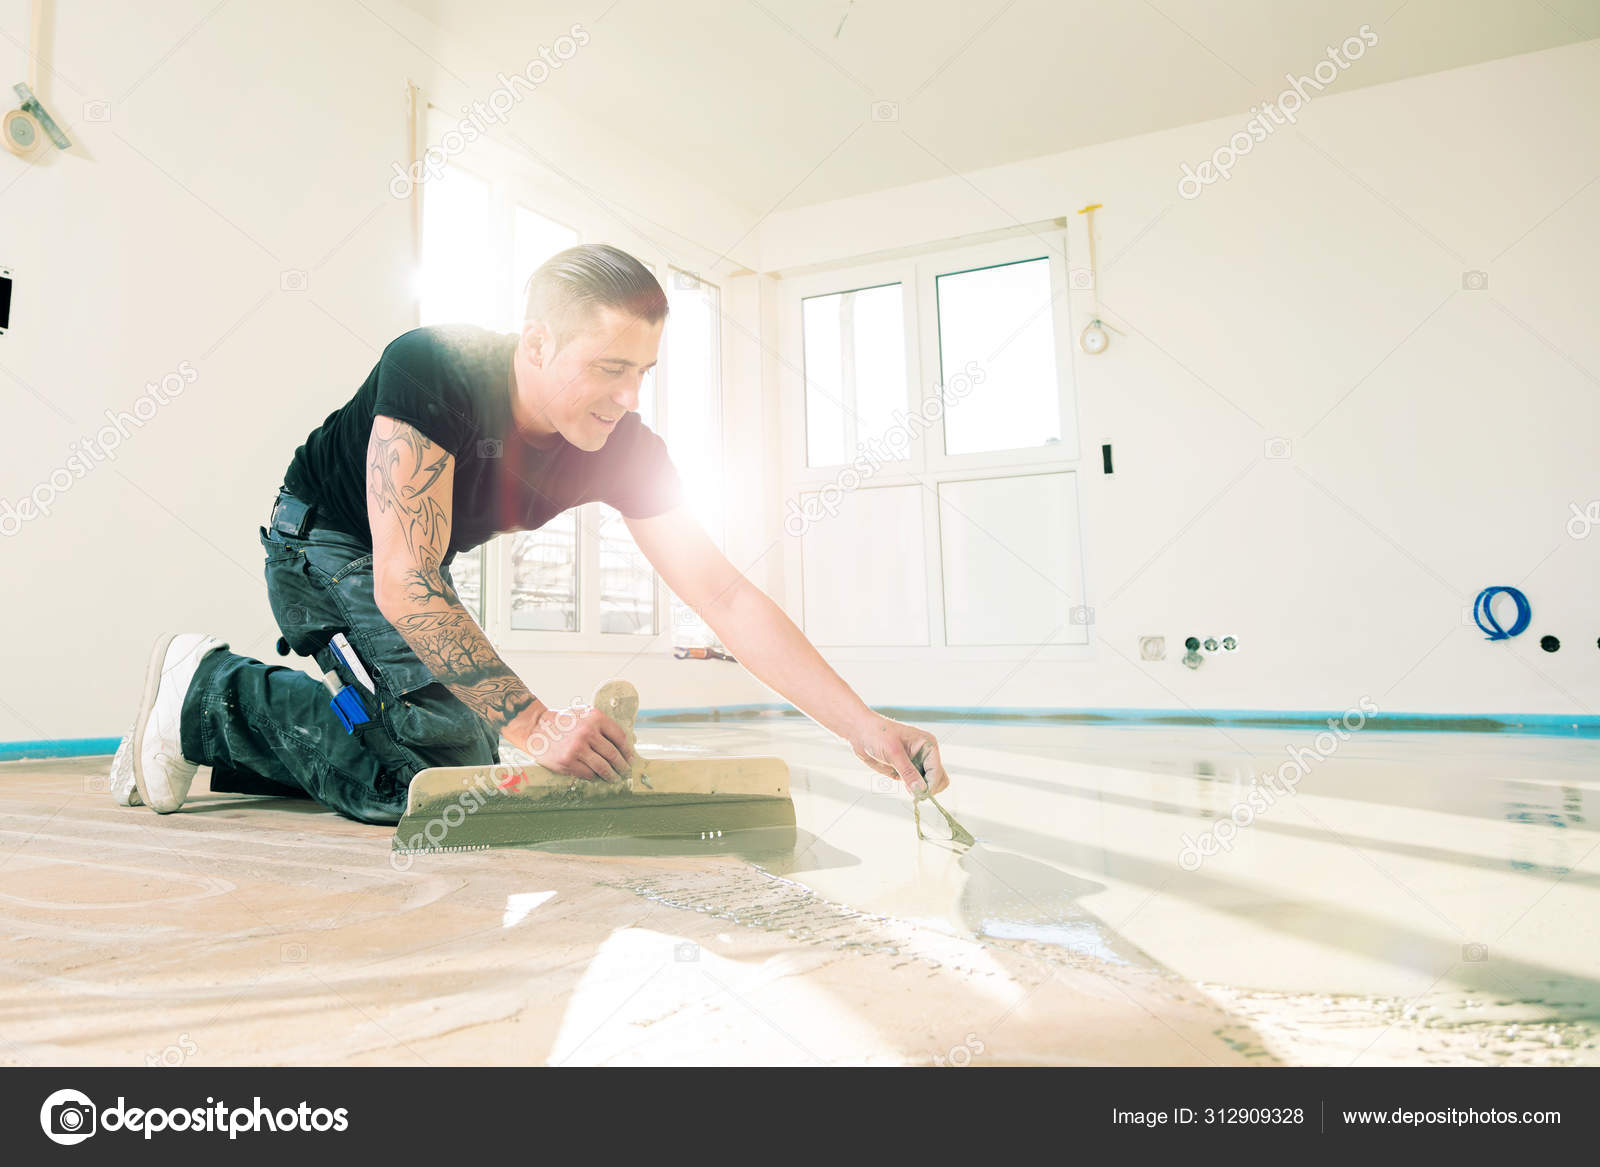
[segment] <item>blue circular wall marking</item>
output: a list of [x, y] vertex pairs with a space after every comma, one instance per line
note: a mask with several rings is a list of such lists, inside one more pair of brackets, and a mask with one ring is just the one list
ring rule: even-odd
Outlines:
[[[1479, 628], [1486, 633], [1486, 638], [1492, 641], [1507, 639], [1519, 635], [1527, 629], [1531, 620], [1531, 607], [1525, 595], [1518, 588], [1506, 586], [1495, 586], [1482, 589], [1474, 603], [1474, 618]], [[1509, 629], [1502, 627], [1493, 613], [1493, 599], [1501, 593], [1510, 595], [1516, 607], [1516, 618]]]

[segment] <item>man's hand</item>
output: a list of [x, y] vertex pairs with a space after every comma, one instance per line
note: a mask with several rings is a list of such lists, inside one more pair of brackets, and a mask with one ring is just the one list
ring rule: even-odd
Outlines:
[[625, 732], [619, 723], [592, 706], [578, 705], [563, 710], [551, 710], [541, 704], [540, 711], [535, 714], [533, 728], [524, 745], [537, 764], [549, 770], [579, 778], [613, 782], [627, 782], [629, 774], [629, 755]]
[[876, 714], [872, 714], [847, 736], [857, 758], [880, 774], [900, 780], [914, 796], [940, 793], [947, 787], [949, 780], [941, 761], [937, 742], [933, 735], [920, 729]]

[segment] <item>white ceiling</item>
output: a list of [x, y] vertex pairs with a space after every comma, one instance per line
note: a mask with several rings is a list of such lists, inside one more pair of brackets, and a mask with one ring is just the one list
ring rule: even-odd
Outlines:
[[[490, 69], [516, 69], [579, 20], [592, 38], [539, 92], [639, 148], [690, 173], [755, 213], [856, 194], [1243, 112], [1282, 89], [1284, 73], [1306, 74], [1334, 47], [1368, 23], [1380, 39], [1333, 84], [1336, 92], [1600, 37], [1600, 0], [1099, 0], [588, 0], [589, 14], [562, 0], [401, 0], [462, 42]], [[898, 121], [872, 121], [874, 102], [897, 103]]]

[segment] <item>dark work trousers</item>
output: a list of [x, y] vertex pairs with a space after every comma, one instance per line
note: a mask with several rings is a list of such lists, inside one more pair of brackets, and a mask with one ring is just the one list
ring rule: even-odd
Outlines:
[[[403, 812], [410, 778], [426, 767], [491, 764], [498, 760], [498, 735], [433, 676], [376, 606], [371, 552], [343, 531], [312, 526], [298, 538], [262, 527], [267, 589], [272, 612], [291, 650], [313, 657], [323, 672], [355, 687], [371, 720], [348, 733], [330, 704], [331, 696], [322, 682], [300, 671], [217, 650], [203, 659], [188, 689], [181, 713], [181, 746], [186, 759], [213, 767], [213, 791], [309, 797], [351, 819], [374, 824], [395, 824]], [[343, 631], [376, 687], [372, 693], [335, 659], [327, 642]]]

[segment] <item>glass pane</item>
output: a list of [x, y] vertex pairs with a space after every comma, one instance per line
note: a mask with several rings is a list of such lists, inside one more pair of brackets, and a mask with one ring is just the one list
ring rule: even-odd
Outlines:
[[803, 302], [803, 338], [806, 391], [807, 461], [810, 466], [838, 465], [851, 461], [861, 446], [881, 461], [903, 460], [908, 448], [890, 437], [896, 411], [904, 412], [907, 400], [902, 285], [892, 284], [807, 298]]
[[519, 330], [525, 315], [527, 284], [534, 270], [553, 255], [577, 244], [578, 236], [576, 231], [522, 206], [516, 206], [514, 216], [511, 328]]
[[620, 513], [608, 507], [600, 507], [598, 523], [600, 618], [602, 632], [636, 635], [654, 635], [657, 630], [656, 584], [654, 571], [634, 542]]
[[[666, 289], [670, 303], [664, 348], [666, 356], [666, 440], [673, 461], [683, 480], [688, 504], [717, 546], [724, 545], [721, 432], [720, 335], [720, 289], [690, 274], [672, 268]], [[672, 638], [675, 645], [709, 645], [715, 636], [692, 609], [674, 600]]]
[[670, 453], [683, 479], [689, 504], [719, 547], [723, 542], [720, 359], [720, 289], [674, 268], [667, 288], [670, 304], [665, 344], [668, 368], [667, 441]]
[[[826, 500], [837, 512], [809, 525], [801, 540], [803, 622], [807, 637], [818, 646], [900, 646], [929, 644], [928, 572], [923, 515], [925, 487], [919, 483], [901, 486], [874, 487], [841, 493], [839, 500]], [[817, 494], [801, 494], [801, 505], [818, 509], [822, 501]], [[860, 570], [860, 565], [871, 562], [871, 570]]]
[[494, 328], [501, 324], [489, 294], [496, 280], [490, 245], [490, 191], [487, 184], [457, 167], [448, 166], [437, 176], [427, 181], [423, 188], [423, 259], [420, 277], [420, 318], [423, 325], [450, 323], [472, 323]]
[[940, 276], [936, 280], [942, 385], [945, 397], [945, 448], [952, 455], [1042, 446], [1062, 440], [1049, 262], [1048, 258], [1037, 259]]
[[951, 645], [1007, 645], [1086, 644], [1094, 609], [1082, 605], [1082, 582], [1075, 473], [1057, 473], [939, 483], [940, 545], [947, 643]]
[[513, 629], [578, 631], [577, 511], [569, 510], [557, 516], [539, 530], [514, 533], [511, 545], [511, 625]]
[[482, 626], [484, 619], [482, 605], [482, 580], [485, 546], [478, 547], [459, 553], [449, 567], [448, 574], [456, 592], [463, 605]]

